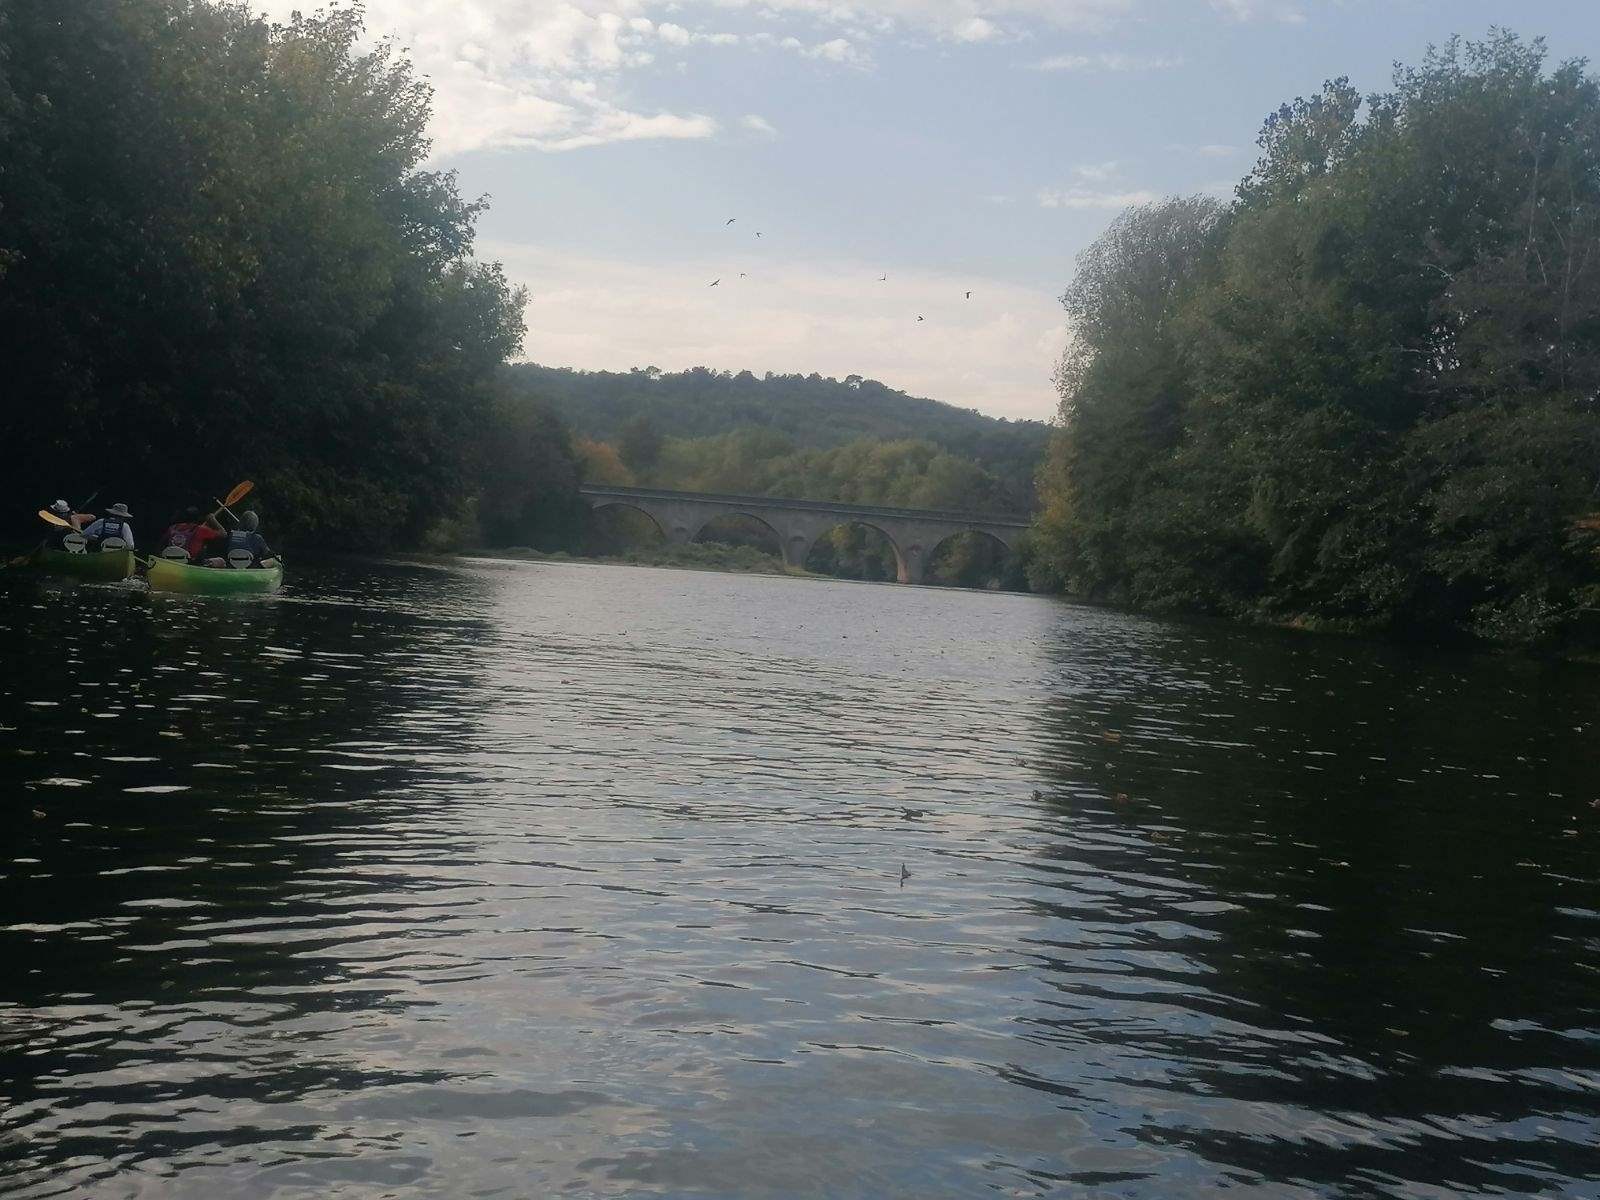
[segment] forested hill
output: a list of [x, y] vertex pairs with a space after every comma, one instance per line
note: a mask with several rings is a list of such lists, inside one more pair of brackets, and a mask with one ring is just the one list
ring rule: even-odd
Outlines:
[[690, 439], [713, 437], [742, 429], [767, 429], [783, 434], [799, 448], [825, 449], [864, 439], [929, 441], [960, 458], [971, 459], [1012, 486], [1014, 493], [1031, 495], [1031, 482], [1048, 440], [1049, 426], [1038, 421], [1010, 421], [904, 393], [854, 374], [841, 381], [814, 374], [808, 376], [718, 372], [700, 367], [676, 374], [643, 367], [627, 372], [585, 372], [521, 363], [504, 368], [516, 391], [540, 399], [582, 436], [615, 443], [629, 424], [644, 416], [664, 437]]

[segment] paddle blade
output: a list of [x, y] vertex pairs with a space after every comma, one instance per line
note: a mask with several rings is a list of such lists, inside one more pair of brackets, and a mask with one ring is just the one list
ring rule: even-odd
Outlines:
[[222, 502], [223, 507], [228, 507], [237, 503], [252, 491], [254, 486], [253, 482], [247, 480], [239, 483], [228, 493]]
[[45, 509], [41, 509], [38, 513], [39, 517], [46, 522], [53, 525], [66, 528], [73, 528], [70, 522]]

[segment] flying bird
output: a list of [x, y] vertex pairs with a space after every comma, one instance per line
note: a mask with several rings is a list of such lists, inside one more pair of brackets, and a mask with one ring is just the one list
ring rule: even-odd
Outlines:
[[887, 281], [887, 275], [885, 274], [878, 277], [878, 281]]
[[725, 226], [735, 223], [736, 218], [730, 218], [725, 221]]
[[916, 317], [916, 322], [923, 322], [924, 318], [921, 314]]
[[745, 278], [747, 277], [747, 273], [742, 272], [738, 274], [740, 278]]
[[720, 278], [712, 281], [707, 287], [717, 287], [720, 283]]
[[970, 300], [972, 293], [969, 289], [965, 294], [966, 299]]
[[756, 231], [755, 235], [758, 239], [762, 237], [762, 233], [760, 231]]

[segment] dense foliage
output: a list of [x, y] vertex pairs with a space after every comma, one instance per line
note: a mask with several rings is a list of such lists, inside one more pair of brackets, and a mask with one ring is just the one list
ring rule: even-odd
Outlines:
[[[658, 455], [671, 454], [664, 442], [719, 439], [732, 432], [742, 438], [692, 453], [697, 460], [746, 450], [763, 460], [791, 452], [835, 448], [848, 443], [920, 441], [981, 467], [998, 485], [983, 506], [1023, 512], [1033, 508], [1033, 481], [1047, 441], [1048, 427], [1036, 421], [1012, 422], [906, 394], [855, 374], [842, 381], [811, 376], [716, 372], [702, 367], [676, 374], [643, 367], [626, 373], [574, 371], [522, 363], [505, 369], [514, 389], [545, 401], [580, 434], [615, 447], [626, 465], [643, 477], [658, 465]], [[719, 490], [767, 491], [768, 487], [753, 478], [767, 468], [752, 462], [747, 482]], [[784, 493], [831, 499], [865, 499], [859, 495], [806, 492]]]
[[0, 440], [9, 456], [0, 490], [7, 512], [28, 513], [55, 496], [130, 500], [158, 523], [171, 505], [211, 497], [242, 477], [254, 478], [273, 529], [373, 544], [413, 543], [474, 493], [497, 367], [521, 345], [521, 299], [496, 266], [470, 260], [476, 203], [460, 197], [453, 176], [424, 169], [429, 90], [388, 46], [361, 49], [359, 13], [338, 10], [271, 26], [236, 4], [195, 0], [10, 0], [0, 11], [0, 321], [5, 340], [6, 401], [0, 411]]
[[1259, 140], [1263, 155], [1230, 204], [1177, 199], [1126, 212], [1085, 255], [1064, 300], [1077, 336], [1060, 370], [1061, 428], [1045, 468], [1035, 571], [1078, 591], [1149, 606], [1362, 628], [1465, 629], [1493, 638], [1533, 640], [1562, 636], [1598, 601], [1595, 524], [1600, 457], [1600, 88], [1579, 61], [1546, 70], [1544, 47], [1498, 31], [1485, 44], [1448, 43], [1415, 69], [1397, 69], [1392, 92], [1363, 99], [1341, 80], [1272, 114]]

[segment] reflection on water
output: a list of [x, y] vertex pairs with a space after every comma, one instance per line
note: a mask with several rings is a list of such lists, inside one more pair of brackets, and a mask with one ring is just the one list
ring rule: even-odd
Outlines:
[[16, 1196], [897, 1195], [1592, 1196], [1600, 1189], [1600, 809], [1600, 675], [1580, 669], [1160, 623], [1025, 597], [573, 565], [364, 566], [305, 572], [281, 598], [244, 604], [6, 581], [0, 599], [0, 1126], [0, 1192]]

